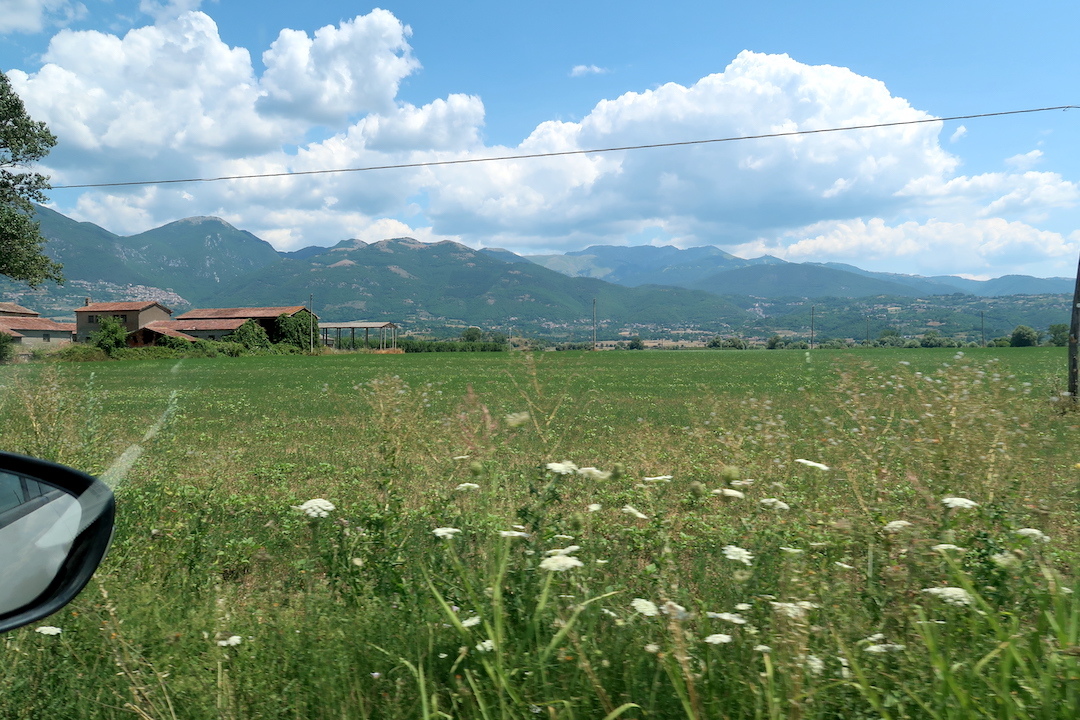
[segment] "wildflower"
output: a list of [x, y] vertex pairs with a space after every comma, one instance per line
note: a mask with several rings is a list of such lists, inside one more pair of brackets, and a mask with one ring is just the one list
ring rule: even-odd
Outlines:
[[890, 652], [898, 652], [905, 649], [906, 645], [900, 644], [885, 643], [879, 644], [870, 645], [864, 648], [865, 652], [876, 654], [882, 654]]
[[719, 633], [710, 635], [704, 638], [704, 641], [713, 645], [719, 644], [730, 643], [732, 640], [732, 636], [725, 634]]
[[596, 480], [606, 480], [610, 478], [612, 474], [610, 471], [601, 471], [594, 467], [587, 467], [578, 469], [578, 474], [579, 474], [589, 479]]
[[1015, 534], [1035, 540], [1039, 540], [1045, 543], [1050, 541], [1050, 537], [1046, 535], [1040, 530], [1033, 528], [1023, 528], [1014, 532]]
[[674, 477], [671, 475], [658, 475], [660, 476], [644, 477], [643, 480], [645, 482], [668, 482]]
[[574, 463], [567, 461], [560, 462], [552, 462], [547, 464], [546, 468], [554, 473], [562, 475], [568, 475], [577, 472], [577, 467]]
[[837, 562], [833, 563], [838, 567], [849, 570], [853, 570], [856, 569], [852, 565], [837, 561]]
[[478, 616], [473, 616], [461, 621], [461, 625], [466, 628], [475, 626], [481, 624], [481, 618]]
[[747, 611], [752, 609], [752, 605], [748, 603], [739, 603], [735, 605], [735, 609], [739, 611]]
[[460, 529], [449, 527], [441, 527], [433, 530], [433, 532], [439, 539], [450, 539], [462, 531]]
[[753, 479], [744, 479], [742, 480], [733, 480], [729, 483], [734, 487], [750, 487], [757, 481]]
[[805, 618], [809, 610], [819, 606], [808, 601], [788, 602], [782, 602], [772, 601], [770, 603], [776, 612], [789, 618], [799, 620]]
[[686, 608], [672, 601], [666, 601], [660, 609], [663, 613], [681, 620], [689, 619], [692, 615], [686, 611]]
[[802, 554], [804, 550], [796, 548], [781, 546], [780, 550], [786, 553], [795, 555]]
[[562, 555], [557, 555], [543, 559], [538, 566], [542, 569], [554, 572], [561, 572], [572, 568], [584, 566], [582, 561], [575, 557]]
[[713, 491], [711, 494], [740, 499], [745, 498], [745, 494], [740, 491], [728, 488], [722, 488]]
[[745, 624], [746, 620], [740, 614], [723, 612], [724, 613], [707, 613], [707, 616], [714, 619], [718, 619], [734, 623], [735, 624]]
[[643, 598], [635, 598], [631, 603], [632, 608], [639, 613], [645, 616], [652, 617], [658, 615], [659, 611], [655, 603]]
[[911, 522], [904, 520], [896, 520], [888, 523], [883, 528], [885, 532], [892, 533], [897, 533], [905, 529], [912, 526]]
[[1009, 552], [1005, 552], [1001, 553], [990, 555], [990, 560], [1000, 567], [1005, 569], [1009, 569], [1017, 567], [1020, 565], [1020, 561], [1017, 556]]
[[240, 645], [242, 641], [242, 637], [237, 635], [232, 635], [227, 638], [222, 640], [217, 641], [217, 645], [224, 647], [228, 647]]
[[520, 427], [530, 420], [530, 414], [526, 411], [507, 414], [504, 419], [508, 427], [513, 428]]
[[495, 648], [493, 640], [487, 639], [477, 644], [475, 648], [477, 651], [482, 653], [494, 651]]
[[530, 534], [525, 532], [513, 530], [514, 531], [500, 531], [500, 536], [508, 538], [526, 538], [530, 537]]
[[970, 509], [978, 506], [978, 503], [966, 498], [958, 497], [947, 497], [942, 499], [942, 503], [949, 509]]
[[931, 588], [923, 589], [922, 592], [937, 596], [945, 602], [949, 604], [958, 606], [971, 605], [974, 599], [965, 589], [957, 587], [935, 587]]
[[649, 653], [654, 654], [658, 653], [660, 649], [659, 644], [651, 643], [644, 646], [644, 650]]
[[622, 512], [632, 515], [639, 519], [648, 519], [648, 516], [642, 513], [632, 506], [630, 505], [626, 505], [622, 508]]
[[824, 471], [830, 470], [830, 467], [824, 464], [817, 462], [805, 459], [797, 458], [795, 462], [811, 467]]
[[807, 669], [814, 675], [821, 675], [824, 670], [824, 661], [815, 655], [806, 655], [804, 659]]
[[934, 546], [930, 549], [941, 552], [949, 550], [953, 550], [961, 552], [965, 552], [965, 549], [954, 544], [948, 543], [942, 543]]
[[312, 518], [316, 518], [327, 517], [330, 512], [335, 510], [336, 508], [332, 503], [322, 498], [315, 498], [305, 502], [298, 506], [290, 506], [295, 510], [302, 512]]
[[761, 644], [757, 645], [753, 648], [755, 652], [768, 653], [772, 650], [770, 646]]
[[740, 547], [732, 545], [727, 545], [722, 548], [724, 554], [727, 559], [738, 561], [748, 566], [752, 564], [753, 555], [748, 551]]
[[455, 489], [459, 491], [464, 491], [480, 489], [478, 484], [470, 482], [465, 482], [458, 485]]
[[549, 556], [564, 556], [569, 555], [581, 549], [579, 545], [572, 545], [565, 548], [548, 550], [545, 554]]
[[602, 509], [602, 505], [599, 503], [592, 503], [587, 506], [587, 510], [590, 512], [596, 512]]
[[376, 671], [377, 672], [373, 672], [369, 673], [372, 678], [377, 680], [378, 679], [382, 677], [381, 673]]
[[789, 510], [790, 506], [786, 503], [776, 498], [766, 498], [759, 501], [762, 506], [779, 510]]
[[59, 635], [62, 633], [62, 629], [54, 626], [41, 626], [37, 628], [36, 627], [35, 632], [45, 635], [53, 636], [55, 635]]
[[456, 456], [452, 457], [452, 460], [456, 460], [455, 461], [468, 459], [472, 456], [468, 455], [458, 455], [460, 456]]
[[563, 534], [558, 534], [553, 536], [554, 539], [563, 540], [573, 540], [574, 536], [567, 535]]

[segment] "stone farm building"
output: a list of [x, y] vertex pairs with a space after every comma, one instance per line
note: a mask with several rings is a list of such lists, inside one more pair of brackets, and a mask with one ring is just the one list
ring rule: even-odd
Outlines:
[[16, 355], [28, 355], [34, 346], [49, 344], [63, 344], [72, 342], [77, 325], [70, 323], [61, 323], [40, 317], [39, 313], [14, 303], [0, 302], [0, 332], [11, 336], [16, 344]]
[[88, 301], [85, 305], [75, 310], [76, 320], [76, 341], [81, 342], [88, 342], [91, 334], [100, 330], [100, 318], [111, 316], [119, 319], [129, 333], [135, 332], [149, 324], [156, 321], [169, 320], [172, 313], [170, 309], [154, 301], [133, 301], [92, 303]]
[[222, 340], [249, 320], [256, 322], [273, 337], [275, 320], [282, 315], [291, 317], [307, 310], [305, 306], [194, 309], [173, 319], [158, 319], [139, 327], [129, 335], [129, 345], [140, 346], [155, 344], [163, 335], [192, 341], [201, 339], [210, 340]]

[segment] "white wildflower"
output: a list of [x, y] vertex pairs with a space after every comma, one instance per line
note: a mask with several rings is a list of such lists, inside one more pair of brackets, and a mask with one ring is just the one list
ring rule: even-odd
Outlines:
[[781, 545], [780, 550], [786, 553], [795, 555], [804, 553], [803, 549], [794, 548], [790, 547], [782, 546]]
[[704, 638], [704, 642], [716, 645], [719, 644], [730, 643], [732, 640], [732, 635], [719, 633], [710, 635]]
[[468, 459], [472, 456], [468, 455], [458, 455], [460, 456], [456, 456], [452, 457], [452, 460], [458, 461]]
[[491, 652], [495, 650], [495, 646], [493, 640], [487, 639], [477, 644], [475, 648], [477, 651], [482, 653]]
[[1007, 569], [1017, 568], [1020, 564], [1020, 560], [1017, 556], [1010, 552], [1004, 552], [991, 555], [990, 560], [1000, 567]]
[[1050, 541], [1050, 537], [1046, 535], [1040, 530], [1033, 528], [1023, 528], [1015, 531], [1015, 534], [1035, 540], [1041, 541], [1045, 543]]
[[692, 616], [686, 609], [686, 608], [672, 601], [667, 601], [661, 606], [660, 610], [665, 614], [680, 620], [690, 619]]
[[743, 492], [729, 488], [720, 488], [722, 489], [713, 490], [711, 494], [740, 499], [745, 498], [745, 494]]
[[659, 615], [659, 610], [656, 604], [646, 599], [640, 598], [636, 598], [631, 601], [631, 607], [637, 612], [645, 616], [652, 617]]
[[741, 625], [746, 623], [746, 620], [739, 613], [733, 613], [724, 612], [720, 613], [707, 613], [708, 617], [715, 619], [718, 619]]
[[511, 530], [513, 531], [500, 531], [500, 536], [508, 538], [529, 538], [531, 534], [521, 531]]
[[838, 561], [834, 563], [837, 567], [848, 570], [855, 570], [854, 566], [849, 564]]
[[752, 605], [748, 603], [739, 603], [735, 605], [735, 609], [739, 611], [748, 611], [752, 609]]
[[744, 479], [742, 480], [733, 480], [729, 483], [734, 487], [750, 487], [757, 481], [753, 479]]
[[546, 551], [545, 554], [549, 556], [563, 556], [570, 555], [581, 549], [579, 545], [572, 545], [565, 548], [557, 548]]
[[577, 467], [574, 463], [567, 461], [560, 462], [552, 462], [547, 464], [546, 468], [554, 473], [562, 475], [568, 475], [577, 472]]
[[885, 532], [893, 533], [897, 533], [907, 528], [913, 526], [911, 522], [904, 520], [896, 520], [888, 523], [883, 528]]
[[965, 589], [958, 587], [935, 587], [921, 590], [923, 593], [927, 593], [938, 597], [948, 604], [960, 606], [969, 605], [973, 603], [974, 599]]
[[658, 475], [660, 476], [643, 477], [643, 481], [646, 482], [656, 483], [657, 482], [669, 482], [674, 477], [671, 475]]
[[37, 628], [36, 627], [35, 632], [45, 635], [53, 636], [55, 635], [59, 635], [62, 633], [62, 629], [58, 627], [52, 626], [41, 626]]
[[818, 605], [807, 601], [789, 602], [782, 602], [772, 601], [771, 604], [776, 612], [789, 618], [799, 620], [805, 618], [810, 610], [818, 607]]
[[602, 509], [602, 505], [599, 503], [592, 503], [587, 506], [587, 510], [590, 512], [596, 512]]
[[942, 499], [942, 503], [949, 509], [970, 509], [978, 506], [978, 503], [966, 498], [958, 497], [947, 497]]
[[752, 563], [753, 555], [748, 551], [740, 547], [732, 545], [727, 545], [722, 548], [724, 556], [728, 559], [741, 562], [749, 567]]
[[904, 650], [906, 646], [902, 644], [885, 643], [879, 644], [870, 645], [864, 648], [865, 652], [876, 654], [882, 654], [890, 652], [898, 652]]
[[824, 661], [815, 655], [806, 655], [804, 659], [805, 661], [805, 665], [812, 675], [820, 675], [823, 673], [825, 666]]
[[242, 643], [242, 637], [238, 635], [232, 635], [225, 639], [217, 641], [217, 645], [224, 647], [236, 646]]
[[759, 644], [753, 648], [755, 652], [768, 653], [772, 651], [771, 647], [767, 645]]
[[786, 503], [776, 498], [766, 498], [759, 501], [762, 506], [779, 510], [789, 510], [790, 506]]
[[574, 539], [574, 536], [571, 536], [563, 534], [558, 534], [553, 536], [554, 539], [561, 540], [565, 540], [569, 541]]
[[579, 474], [589, 479], [596, 480], [606, 480], [610, 478], [612, 474], [610, 471], [601, 471], [594, 467], [587, 467], [578, 469], [578, 474]]
[[460, 529], [449, 527], [441, 527], [433, 530], [433, 532], [439, 539], [450, 539], [462, 531]]
[[642, 513], [632, 506], [630, 505], [625, 505], [622, 509], [623, 513], [629, 514], [639, 519], [648, 519], [648, 516]]
[[481, 624], [481, 618], [478, 616], [473, 616], [461, 621], [461, 625], [466, 628], [475, 626]]
[[513, 428], [520, 427], [529, 421], [530, 415], [526, 410], [521, 412], [511, 413], [506, 415], [504, 419], [508, 427]]
[[942, 543], [934, 546], [930, 549], [941, 552], [945, 551], [954, 550], [960, 552], [964, 552], [965, 548], [960, 547], [950, 543]]
[[577, 567], [583, 566], [582, 561], [575, 557], [562, 555], [557, 555], [543, 559], [538, 566], [542, 569], [554, 572], [562, 572]]
[[824, 464], [817, 462], [805, 459], [797, 458], [795, 462], [811, 467], [824, 471], [830, 470], [830, 467]]
[[478, 484], [470, 482], [464, 482], [460, 484], [454, 488], [459, 491], [464, 491], [480, 489]]
[[315, 498], [305, 502], [298, 506], [290, 506], [295, 510], [302, 512], [312, 518], [318, 518], [327, 517], [330, 512], [337, 508], [330, 502], [322, 498]]
[[644, 646], [644, 650], [649, 653], [654, 654], [658, 653], [660, 649], [660, 646], [654, 643], [650, 643]]

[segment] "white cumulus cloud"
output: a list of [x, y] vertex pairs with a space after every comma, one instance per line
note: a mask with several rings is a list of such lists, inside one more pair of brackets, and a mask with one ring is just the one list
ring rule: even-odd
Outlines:
[[86, 8], [83, 3], [70, 0], [5, 0], [0, 6], [0, 34], [17, 32], [24, 33], [38, 33], [48, 25], [56, 25], [63, 26], [86, 15]]
[[576, 65], [571, 69], [570, 74], [571, 77], [578, 77], [591, 74], [604, 74], [608, 72], [608, 69], [593, 65]]

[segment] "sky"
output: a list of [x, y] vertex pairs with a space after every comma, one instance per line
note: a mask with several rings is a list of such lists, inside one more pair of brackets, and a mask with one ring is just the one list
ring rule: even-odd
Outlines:
[[[1075, 40], [1080, 4], [1070, 0], [854, 2], [565, 2], [385, 2], [379, 7], [338, 0], [281, 3], [250, 0], [0, 0], [0, 64], [33, 117], [46, 122], [59, 142], [42, 164], [55, 186], [357, 168], [721, 138], [1080, 104], [1080, 45]], [[403, 236], [534, 254], [581, 250], [591, 245], [715, 245], [744, 258], [768, 254], [795, 262], [842, 262], [877, 271], [986, 278], [1009, 274], [1073, 276], [1080, 249], [1080, 109], [792, 137], [545, 158], [298, 176], [110, 188], [53, 189], [50, 208], [126, 236], [190, 216], [217, 216], [283, 249]]]

